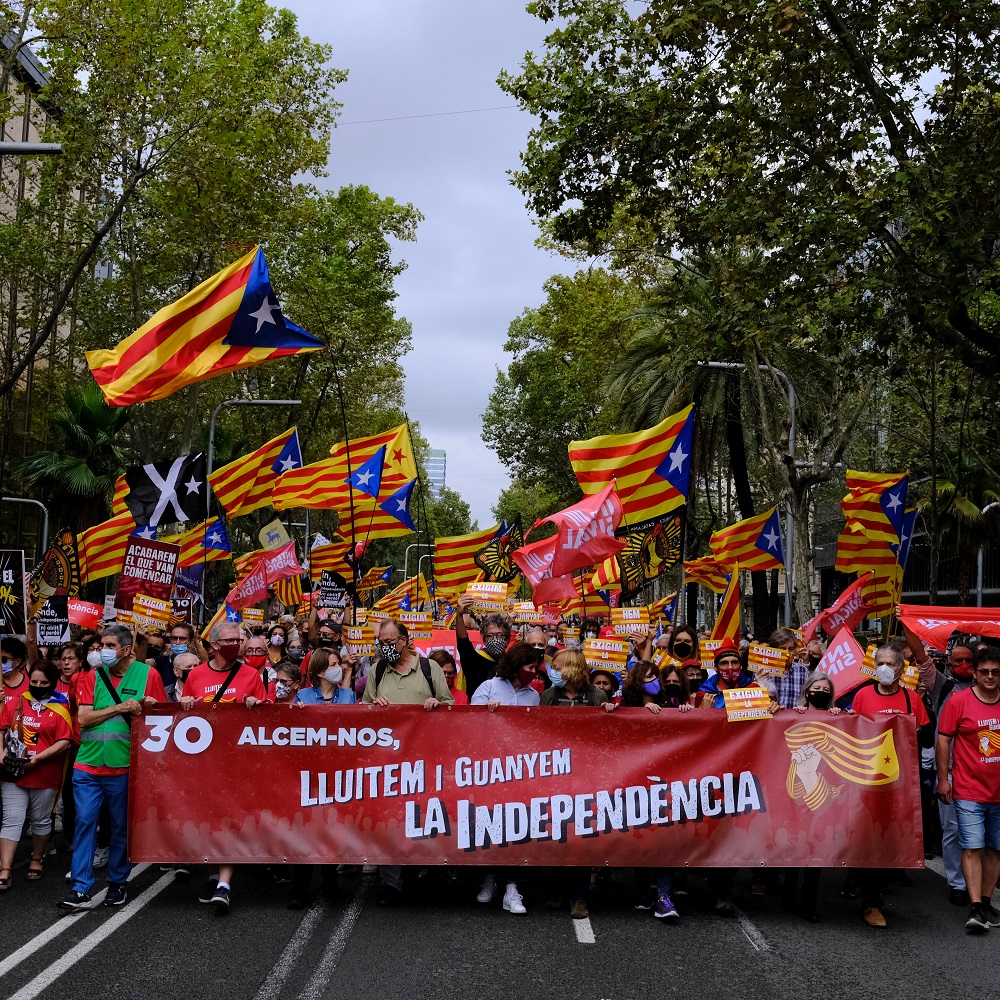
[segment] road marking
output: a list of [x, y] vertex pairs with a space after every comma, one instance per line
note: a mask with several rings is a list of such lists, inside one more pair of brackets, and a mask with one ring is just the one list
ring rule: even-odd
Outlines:
[[328, 907], [324, 899], [318, 898], [309, 909], [293, 933], [280, 957], [256, 995], [255, 1000], [277, 1000], [281, 993], [288, 977], [306, 948], [316, 927]]
[[[74, 912], [63, 911], [64, 918], [55, 923], [0, 962], [0, 978], [42, 948], [47, 946], [57, 937], [77, 923], [67, 917], [78, 916], [91, 911], [83, 910]], [[130, 881], [138, 877], [150, 865], [143, 863], [135, 866], [130, 877]], [[106, 888], [97, 893], [93, 898], [94, 908], [102, 902], [107, 892]]]
[[578, 942], [582, 944], [594, 944], [596, 940], [595, 936], [589, 917], [580, 919], [571, 919]]
[[375, 880], [375, 876], [366, 876], [342, 916], [327, 945], [313, 974], [300, 995], [299, 1000], [317, 1000], [325, 990], [345, 948], [351, 933], [362, 911], [369, 893]]
[[737, 921], [741, 930], [753, 948], [758, 951], [770, 951], [770, 946], [759, 929], [742, 911], [737, 908], [736, 913]]
[[170, 871], [148, 887], [131, 902], [126, 904], [118, 911], [9, 998], [9, 1000], [33, 1000], [65, 973], [72, 970], [76, 964], [121, 926], [137, 913], [174, 880], [175, 872]]

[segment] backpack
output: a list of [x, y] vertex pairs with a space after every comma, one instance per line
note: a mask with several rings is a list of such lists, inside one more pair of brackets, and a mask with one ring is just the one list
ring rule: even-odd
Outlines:
[[[432, 678], [430, 662], [428, 658], [422, 656], [418, 656], [418, 660], [420, 668], [430, 689], [430, 696], [436, 698], [436, 694]], [[376, 666], [375, 673], [375, 696], [378, 697], [378, 690], [387, 668], [385, 660], [381, 659]]]

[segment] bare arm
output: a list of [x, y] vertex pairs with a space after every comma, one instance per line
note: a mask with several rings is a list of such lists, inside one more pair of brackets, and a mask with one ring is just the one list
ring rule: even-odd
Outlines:
[[936, 742], [936, 759], [939, 797], [946, 805], [951, 803], [952, 797], [952, 791], [949, 776], [949, 766], [951, 753], [952, 737], [939, 733]]

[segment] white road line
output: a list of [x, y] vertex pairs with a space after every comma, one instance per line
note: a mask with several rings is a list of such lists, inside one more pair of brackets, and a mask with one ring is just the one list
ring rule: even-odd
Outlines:
[[344, 950], [354, 926], [362, 911], [368, 895], [375, 880], [375, 876], [366, 876], [362, 881], [354, 897], [343, 914], [327, 945], [313, 974], [300, 995], [299, 1000], [317, 1000], [324, 992]]
[[[79, 916], [90, 911], [85, 910], [72, 913], [68, 911], [62, 911], [65, 917], [44, 930], [33, 939], [0, 961], [0, 979], [15, 967], [35, 953], [48, 945], [57, 937], [76, 924], [75, 920], [65, 918], [73, 916]], [[130, 877], [132, 881], [150, 865], [144, 863], [135, 866]], [[101, 904], [108, 889], [103, 889], [93, 897], [95, 907]]]
[[757, 926], [741, 911], [737, 907], [736, 911], [737, 921], [741, 930], [753, 948], [757, 951], [770, 951], [770, 946]]
[[294, 931], [280, 957], [256, 995], [255, 1000], [277, 1000], [281, 993], [288, 977], [308, 945], [315, 929], [328, 907], [325, 900], [321, 897], [314, 902]]
[[594, 944], [596, 940], [595, 936], [589, 917], [580, 919], [571, 919], [578, 943], [585, 944]]
[[81, 960], [116, 930], [137, 913], [174, 880], [175, 872], [169, 871], [148, 887], [138, 896], [103, 923], [9, 998], [9, 1000], [33, 1000], [64, 974], [72, 969]]

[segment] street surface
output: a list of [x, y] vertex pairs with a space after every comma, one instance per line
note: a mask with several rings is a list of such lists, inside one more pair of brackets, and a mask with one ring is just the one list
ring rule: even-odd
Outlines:
[[0, 947], [0, 997], [10, 1000], [98, 997], [104, 1000], [244, 1000], [322, 1000], [326, 998], [469, 998], [473, 1000], [542, 997], [552, 1000], [628, 1000], [643, 997], [719, 998], [911, 998], [996, 997], [1000, 928], [975, 939], [963, 931], [967, 910], [949, 904], [944, 879], [934, 870], [909, 872], [912, 886], [889, 886], [886, 895], [887, 930], [870, 929], [861, 921], [859, 900], [841, 898], [842, 873], [825, 871], [820, 892], [821, 924], [812, 925], [781, 909], [780, 894], [752, 899], [746, 871], [736, 881], [737, 920], [710, 915], [703, 880], [691, 875], [689, 897], [678, 901], [682, 922], [671, 927], [634, 908], [630, 871], [610, 872], [594, 896], [589, 921], [572, 921], [567, 913], [548, 910], [540, 873], [522, 884], [528, 914], [517, 917], [475, 901], [479, 874], [468, 870], [452, 882], [436, 869], [421, 879], [410, 873], [407, 904], [390, 910], [375, 906], [375, 880], [355, 870], [341, 876], [335, 899], [320, 897], [303, 911], [287, 910], [288, 887], [261, 866], [236, 870], [232, 911], [224, 917], [196, 901], [204, 871], [183, 882], [154, 865], [136, 867], [126, 906], [66, 915], [54, 905], [64, 891], [65, 853], [47, 859], [44, 879], [29, 884], [22, 848], [9, 890], [0, 900], [4, 919]]

